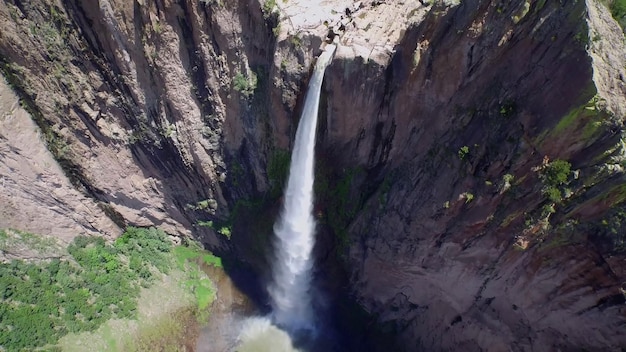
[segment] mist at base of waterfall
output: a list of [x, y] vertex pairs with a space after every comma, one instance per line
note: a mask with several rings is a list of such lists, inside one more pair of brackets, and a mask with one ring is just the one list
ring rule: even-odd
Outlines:
[[230, 272], [231, 277], [217, 268], [209, 267], [203, 269], [213, 278], [218, 292], [216, 301], [212, 305], [210, 316], [206, 326], [200, 328], [199, 336], [189, 336], [197, 352], [295, 351], [302, 352], [341, 352], [359, 350], [367, 350], [368, 345], [362, 346], [362, 333], [358, 328], [359, 323], [364, 323], [362, 319], [353, 320], [353, 312], [344, 309], [350, 304], [331, 291], [326, 291], [327, 287], [318, 283], [333, 279], [325, 276], [325, 272], [314, 272], [314, 282], [310, 293], [313, 298], [313, 309], [316, 313], [316, 319], [314, 323], [314, 330], [295, 330], [290, 327], [281, 328], [280, 322], [276, 321], [263, 294], [262, 282], [255, 286], [245, 287], [247, 291], [243, 293], [233, 280], [250, 283], [252, 278], [237, 271]]
[[235, 350], [238, 352], [302, 352], [302, 350], [295, 348], [292, 340], [288, 333], [273, 325], [268, 318], [257, 317], [247, 319], [244, 323], [242, 330], [239, 336], [239, 342]]
[[337, 342], [333, 336], [322, 330], [311, 331], [305, 330], [295, 333], [291, 331], [288, 332], [273, 324], [271, 319], [267, 317], [252, 317], [244, 320], [241, 325], [242, 327], [237, 340], [236, 346], [233, 351], [240, 352], [310, 352], [325, 351], [323, 352], [337, 351]]

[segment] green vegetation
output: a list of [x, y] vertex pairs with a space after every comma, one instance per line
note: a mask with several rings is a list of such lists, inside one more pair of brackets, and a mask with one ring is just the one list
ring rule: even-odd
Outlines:
[[[552, 250], [566, 246], [579, 241], [580, 239], [567, 232], [562, 229], [558, 229], [555, 233], [542, 241], [539, 246], [539, 251], [545, 251]], [[548, 262], [545, 258], [542, 262], [542, 264], [548, 264]]]
[[162, 318], [154, 320], [146, 317], [144, 324], [136, 332], [136, 337], [125, 336], [126, 338], [122, 340], [120, 348], [114, 345], [108, 345], [106, 351], [116, 352], [118, 351], [135, 352], [158, 351], [186, 351], [185, 345], [188, 341], [188, 335], [194, 331], [188, 331], [190, 323], [195, 318], [191, 308], [173, 313], [167, 314]]
[[[602, 124], [601, 122], [605, 119], [605, 112], [600, 109], [598, 105], [601, 100], [598, 95], [594, 95], [587, 103], [572, 110], [560, 120], [552, 132], [557, 136], [579, 127], [582, 132], [582, 140], [588, 140], [597, 134]], [[580, 124], [584, 124], [584, 126], [577, 126], [576, 121]]]
[[200, 220], [195, 223], [199, 226], [206, 227], [213, 229], [214, 227], [213, 221], [202, 221]]
[[64, 37], [68, 33], [60, 33], [55, 24], [50, 22], [45, 22], [38, 25], [31, 24], [29, 29], [31, 33], [31, 35], [39, 39], [44, 45], [48, 54], [52, 61], [64, 61], [68, 59], [68, 52]]
[[612, 16], [614, 17], [625, 32], [626, 34], [626, 0], [613, 0], [610, 5], [609, 7], [611, 11]]
[[626, 212], [624, 209], [616, 208], [608, 215], [600, 221], [600, 225], [595, 234], [595, 236], [603, 237], [611, 242], [613, 251], [626, 251]]
[[530, 9], [530, 1], [526, 0], [523, 4], [521, 8], [512, 16], [512, 19], [515, 24], [519, 23], [528, 13]]
[[557, 159], [547, 164], [542, 173], [544, 180], [548, 185], [552, 185], [554, 186], [563, 184], [567, 182], [569, 175], [571, 171], [571, 164], [566, 161]]
[[0, 288], [0, 315], [2, 322], [0, 326], [0, 344], [9, 350], [17, 350], [55, 343], [59, 338], [69, 332], [92, 331], [109, 318], [121, 318], [132, 317], [136, 308], [136, 301], [139, 291], [138, 283], [149, 282], [155, 269], [168, 269], [165, 265], [159, 262], [163, 252], [169, 251], [171, 244], [162, 241], [161, 232], [154, 230], [140, 230], [131, 228], [115, 246], [107, 245], [102, 238], [78, 236], [67, 249], [73, 260], [54, 259], [46, 263], [28, 263], [16, 260], [0, 265], [0, 269], [3, 279]]
[[278, 37], [280, 33], [281, 28], [280, 23], [277, 23], [276, 26], [275, 25], [272, 29], [272, 32], [275, 37]]
[[290, 155], [287, 151], [281, 150], [277, 150], [272, 153], [267, 165], [267, 174], [270, 187], [270, 197], [275, 198], [280, 196], [285, 186], [289, 172], [290, 160]]
[[60, 257], [65, 253], [60, 243], [55, 238], [38, 236], [27, 232], [11, 229], [6, 230], [0, 230], [0, 250], [9, 253], [18, 253], [25, 249], [35, 252], [37, 256], [44, 257]]
[[536, 2], [535, 10], [536, 12], [540, 11], [545, 5], [547, 1], [548, 0], [540, 0]]
[[580, 109], [574, 109], [561, 119], [555, 128], [554, 132], [558, 133], [562, 132], [567, 128], [565, 127], [571, 126], [574, 121], [578, 118], [581, 111]]
[[222, 268], [223, 267], [221, 258], [214, 255], [210, 253], [204, 253], [201, 258], [203, 262], [207, 265], [210, 265], [215, 267]]
[[[347, 228], [349, 224], [363, 204], [364, 200], [362, 194], [354, 192], [355, 179], [364, 171], [360, 168], [353, 168], [344, 171], [342, 175], [335, 177], [329, 177], [319, 173], [316, 176], [315, 193], [320, 196], [320, 201], [326, 205], [324, 213], [317, 213], [318, 218], [323, 216], [322, 220], [326, 222], [337, 236], [338, 242], [344, 249], [348, 244], [348, 235]], [[331, 185], [328, 181], [330, 179], [337, 179], [337, 181]]]
[[600, 196], [607, 204], [611, 204], [613, 206], [623, 203], [626, 199], [626, 184], [621, 184], [611, 188], [608, 192]]
[[218, 205], [217, 201], [214, 199], [206, 199], [197, 202], [194, 204], [187, 204], [186, 207], [187, 209], [196, 210], [205, 210], [209, 212], [213, 212], [217, 209]]
[[272, 31], [273, 35], [277, 38], [281, 30], [280, 26], [279, 15], [277, 8], [276, 0], [265, 0], [262, 5], [261, 9], [265, 20], [268, 26]]
[[296, 34], [290, 37], [289, 40], [292, 45], [296, 48], [301, 48], [303, 45], [303, 40], [299, 33], [296, 33]]
[[502, 222], [499, 226], [503, 228], [509, 226], [515, 220], [520, 217], [521, 213], [522, 212], [516, 212], [509, 214]]
[[543, 193], [549, 200], [555, 203], [561, 203], [563, 196], [563, 186], [567, 184], [571, 171], [571, 164], [566, 161], [557, 159], [545, 165], [541, 172], [540, 177], [544, 186]]
[[231, 234], [232, 234], [230, 226], [222, 226], [218, 231], [220, 234], [225, 236], [229, 239], [231, 238]]
[[154, 24], [153, 27], [153, 29], [156, 34], [160, 34], [161, 33], [163, 29], [161, 24], [160, 21], [157, 20]]
[[462, 198], [466, 199], [465, 200], [465, 204], [469, 204], [474, 198], [474, 196], [473, 194], [468, 192], [465, 192], [461, 194]]
[[545, 196], [551, 201], [554, 202], [560, 202], [562, 198], [562, 194], [560, 190], [558, 188], [554, 187], [548, 187], [543, 191]]
[[548, 203], [550, 204], [545, 204], [542, 208], [542, 216], [540, 217], [544, 218], [556, 212], [556, 210], [554, 206], [554, 203]]
[[185, 282], [185, 285], [195, 293], [198, 309], [201, 312], [205, 311], [209, 306], [210, 303], [214, 300], [215, 290], [211, 281], [207, 278], [202, 276], [200, 269], [198, 268], [191, 272], [190, 279]]
[[217, 257], [212, 254], [201, 249], [200, 246], [194, 243], [188, 243], [188, 246], [181, 246], [174, 248], [174, 256], [180, 269], [185, 269], [189, 274], [188, 278], [182, 284], [193, 293], [196, 301], [199, 321], [205, 321], [208, 317], [208, 313], [207, 309], [215, 298], [215, 289], [212, 282], [203, 274], [200, 264], [222, 268], [222, 263], [221, 258]]
[[268, 18], [272, 16], [276, 7], [276, 0], [267, 0], [263, 3], [262, 7], [262, 11], [265, 18]]
[[[273, 223], [276, 215], [273, 206], [277, 202], [280, 192], [276, 190], [275, 194], [267, 194], [261, 197], [250, 199], [238, 199], [232, 207], [228, 217], [214, 217], [210, 219], [196, 221], [196, 225], [210, 228], [218, 234], [223, 236], [230, 240], [235, 233], [242, 236], [247, 236], [250, 232], [236, 228], [236, 225], [241, 224], [242, 219], [254, 229], [252, 237], [252, 245], [245, 248], [257, 252], [256, 255], [263, 255], [270, 236], [271, 236]], [[282, 189], [277, 187], [278, 190]]]
[[506, 118], [506, 117], [510, 117], [515, 111], [515, 105], [512, 101], [508, 101], [500, 105], [499, 112], [500, 116]]
[[[153, 228], [145, 229], [129, 227], [124, 234], [111, 244], [105, 242], [103, 238], [79, 236], [68, 246], [66, 255], [48, 261], [28, 262], [17, 260], [0, 264], [0, 347], [8, 351], [19, 351], [44, 346], [54, 346], [65, 334], [96, 330], [106, 321], [111, 319], [136, 318], [138, 300], [141, 287], [148, 287], [160, 276], [171, 271], [174, 260], [185, 266], [185, 259], [199, 257], [207, 264], [221, 266], [221, 259], [197, 248], [177, 247], [173, 250], [171, 242], [164, 232]], [[214, 289], [208, 278], [200, 273], [197, 264], [185, 285], [196, 295], [199, 308], [206, 308], [214, 295]], [[0, 243], [5, 245], [16, 238], [12, 233], [24, 234], [12, 231], [0, 231]], [[49, 240], [34, 241], [37, 235], [20, 235], [24, 243], [31, 243], [35, 247]]]
[[[184, 351], [190, 336], [196, 333], [200, 316], [207, 315], [197, 311], [197, 300], [194, 292], [190, 291], [190, 285], [184, 284], [193, 276], [184, 259], [181, 265], [177, 265], [175, 252], [180, 248], [188, 248], [184, 246], [179, 246], [174, 248], [170, 255], [172, 267], [168, 275], [164, 275], [148, 288], [141, 288], [137, 309], [136, 319], [114, 319], [108, 321], [92, 332], [82, 332], [78, 334], [68, 334], [59, 341], [62, 350], [68, 352], [85, 352], [85, 346], [89, 346], [90, 351], [110, 352], [127, 351]], [[201, 253], [199, 246], [191, 243], [189, 246]]]
[[470, 151], [468, 146], [462, 146], [458, 151], [458, 155], [461, 160], [463, 160], [468, 156]]
[[179, 269], [183, 269], [187, 262], [194, 260], [201, 259], [202, 263], [206, 265], [222, 268], [222, 263], [220, 258], [204, 250], [198, 245], [194, 243], [190, 243], [185, 246], [178, 246], [173, 249], [174, 257]]
[[247, 98], [250, 98], [254, 93], [257, 87], [258, 79], [256, 73], [250, 71], [249, 77], [244, 76], [241, 72], [237, 72], [233, 80], [233, 89], [239, 92]]
[[240, 181], [244, 176], [244, 170], [240, 163], [235, 162], [230, 164], [228, 169], [228, 173], [231, 184], [236, 187], [238, 186]]
[[[587, 219], [582, 219], [572, 216], [558, 226], [557, 231], [566, 234], [570, 243], [590, 241], [601, 253], [622, 253], [626, 252], [626, 207], [622, 204], [612, 202], [616, 200], [620, 203], [624, 201], [623, 197], [614, 198], [611, 193], [616, 192], [623, 192], [622, 187], [618, 186], [604, 194], [594, 198], [589, 202], [583, 203], [581, 207], [590, 207], [605, 209], [601, 218]], [[574, 210], [572, 213], [576, 214], [578, 210]]]

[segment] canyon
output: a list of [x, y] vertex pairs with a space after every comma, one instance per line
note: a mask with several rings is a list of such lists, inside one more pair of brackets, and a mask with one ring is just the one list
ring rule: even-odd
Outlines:
[[[268, 303], [264, 288], [271, 275], [272, 226], [280, 208], [295, 133], [312, 67], [324, 41], [337, 41], [337, 52], [324, 77], [317, 134], [314, 211], [318, 225], [314, 279], [339, 332], [355, 336], [340, 345], [346, 350], [396, 350], [525, 351], [591, 350], [618, 351], [626, 347], [625, 157], [623, 124], [626, 113], [626, 50], [623, 31], [605, 3], [594, 0], [347, 1], [249, 0], [80, 0], [0, 1], [0, 67], [6, 81], [0, 83], [0, 214], [0, 228], [14, 228], [57, 238], [66, 243], [83, 234], [115, 239], [126, 226], [155, 226], [179, 239], [194, 238], [223, 257], [226, 269], [263, 311]], [[32, 258], [32, 252], [1, 253], [1, 259]]]

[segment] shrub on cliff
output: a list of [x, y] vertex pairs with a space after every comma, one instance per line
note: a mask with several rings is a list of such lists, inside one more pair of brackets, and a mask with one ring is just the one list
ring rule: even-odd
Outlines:
[[544, 186], [543, 193], [551, 202], [559, 203], [562, 199], [562, 187], [567, 184], [571, 170], [571, 165], [569, 162], [562, 160], [556, 160], [545, 164], [542, 169], [540, 177]]
[[244, 76], [241, 72], [238, 72], [233, 79], [233, 89], [239, 92], [247, 98], [250, 98], [253, 94], [257, 87], [258, 79], [256, 74], [251, 71], [249, 77]]

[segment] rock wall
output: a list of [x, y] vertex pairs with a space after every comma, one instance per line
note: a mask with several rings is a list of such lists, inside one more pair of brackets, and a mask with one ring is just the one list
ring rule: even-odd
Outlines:
[[[0, 228], [13, 228], [31, 232], [51, 234], [67, 243], [76, 235], [85, 234], [112, 237], [117, 235], [119, 229], [92, 200], [73, 187], [47, 148], [39, 130], [28, 114], [19, 104], [18, 99], [2, 79], [0, 83], [0, 104], [3, 108], [0, 123], [0, 152], [2, 159], [0, 175], [2, 173], [0, 199], [3, 205], [0, 211]], [[22, 254], [2, 251], [1, 255], [9, 258], [18, 257]]]
[[[373, 324], [407, 350], [618, 350], [626, 345], [624, 299], [624, 191], [622, 127], [626, 108], [624, 35], [603, 4], [593, 1], [486, 1], [321, 2], [316, 8], [305, 1], [274, 2], [201, 0], [118, 1], [114, 0], [38, 1], [3, 0], [0, 5], [0, 62], [3, 72], [36, 123], [41, 138], [34, 137], [22, 111], [19, 125], [6, 117], [0, 125], [3, 153], [0, 169], [4, 182], [0, 197], [18, 205], [4, 210], [1, 224], [69, 239], [80, 233], [117, 235], [125, 225], [158, 226], [175, 235], [200, 237], [207, 246], [251, 265], [257, 278], [268, 266], [272, 220], [280, 204], [280, 188], [311, 63], [327, 35], [341, 44], [326, 76], [318, 148], [317, 214], [320, 232], [320, 271], [336, 278], [345, 270], [350, 282], [329, 284], [350, 291], [352, 300], [366, 310]], [[44, 143], [61, 167], [52, 165]], [[333, 259], [337, 253], [344, 268], [338, 270]], [[34, 141], [28, 154], [24, 138]]]
[[[205, 233], [207, 240], [215, 246], [226, 240], [209, 229], [198, 227], [196, 222], [228, 218], [228, 204], [239, 198], [264, 191], [267, 187], [264, 172], [265, 154], [275, 146], [267, 135], [273, 127], [264, 104], [269, 98], [269, 92], [260, 91], [269, 75], [274, 37], [257, 1], [226, 2], [196, 1], [121, 2], [88, 0], [79, 2], [49, 1], [34, 2], [8, 1], [0, 2], [0, 51], [3, 71], [40, 128], [48, 146], [75, 187], [91, 198], [119, 225], [158, 226], [173, 234]], [[70, 207], [57, 213], [58, 218], [71, 217], [76, 208]], [[44, 223], [55, 219], [42, 215], [36, 221]], [[42, 233], [72, 237], [51, 229]], [[250, 98], [255, 88], [261, 92]], [[34, 197], [34, 204], [42, 200]]]
[[[360, 304], [388, 331], [399, 338], [406, 350], [542, 350], [620, 350], [626, 343], [622, 327], [625, 321], [622, 239], [603, 236], [612, 215], [624, 199], [618, 189], [624, 181], [621, 166], [621, 133], [625, 111], [624, 38], [604, 6], [595, 2], [516, 2], [464, 1], [455, 7], [435, 6], [420, 23], [409, 28], [386, 64], [340, 56], [333, 63], [328, 79], [327, 151], [345, 166], [364, 170], [365, 177], [353, 180], [349, 201], [360, 204], [360, 211], [349, 220], [347, 259], [351, 288]], [[555, 200], [548, 197], [547, 171], [560, 163], [555, 160], [567, 160], [573, 164]]]

